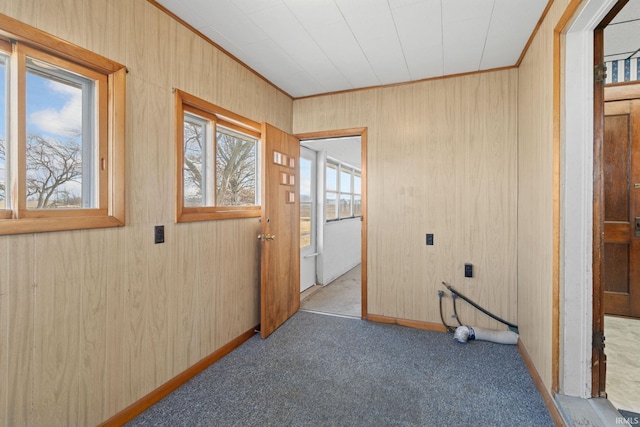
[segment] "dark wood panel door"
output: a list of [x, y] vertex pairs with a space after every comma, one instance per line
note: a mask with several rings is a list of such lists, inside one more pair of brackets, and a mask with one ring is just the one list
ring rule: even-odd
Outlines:
[[606, 102], [605, 110], [603, 152], [604, 176], [604, 309], [606, 314], [634, 317], [640, 317], [640, 100]]
[[261, 224], [262, 234], [258, 237], [262, 240], [261, 259], [261, 337], [266, 338], [298, 310], [300, 303], [300, 262], [299, 239], [300, 215], [298, 195], [299, 191], [299, 167], [300, 145], [298, 139], [268, 124], [264, 124], [262, 134], [264, 147], [263, 152], [262, 211]]

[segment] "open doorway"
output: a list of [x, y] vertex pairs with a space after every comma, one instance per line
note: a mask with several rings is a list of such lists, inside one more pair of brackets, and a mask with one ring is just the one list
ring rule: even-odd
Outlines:
[[362, 143], [360, 135], [309, 139], [301, 139], [300, 172], [301, 230], [300, 255], [301, 310], [361, 318], [363, 311], [362, 255], [363, 215]]
[[605, 390], [607, 397], [619, 411], [640, 414], [640, 342], [637, 338], [640, 333], [640, 77], [638, 72], [640, 68], [640, 0], [617, 3], [621, 8], [604, 29], [603, 44], [604, 60], [607, 70], [604, 91], [604, 98], [602, 158], [604, 208], [603, 267], [601, 301], [604, 313], [604, 327], [606, 363]]

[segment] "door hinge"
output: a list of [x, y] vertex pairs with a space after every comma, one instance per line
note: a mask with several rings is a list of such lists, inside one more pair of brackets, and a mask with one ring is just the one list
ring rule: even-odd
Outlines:
[[605, 346], [605, 337], [603, 333], [602, 332], [598, 332], [593, 334], [592, 341], [592, 347], [595, 349], [600, 350], [604, 350]]
[[605, 64], [601, 64], [594, 67], [594, 78], [595, 82], [604, 82], [607, 76], [606, 72], [607, 68]]

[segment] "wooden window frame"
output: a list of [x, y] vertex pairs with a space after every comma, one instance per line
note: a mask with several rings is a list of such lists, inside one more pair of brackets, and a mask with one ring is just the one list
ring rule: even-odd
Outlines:
[[[176, 223], [216, 220], [243, 218], [256, 218], [261, 216], [261, 208], [260, 204], [248, 206], [218, 206], [184, 207], [184, 116], [185, 112], [191, 113], [212, 121], [217, 125], [254, 137], [261, 145], [261, 124], [246, 118], [175, 88], [176, 158]], [[259, 197], [261, 173], [258, 173], [256, 177], [258, 181], [256, 197]], [[257, 147], [258, 161], [260, 157], [260, 147]], [[215, 143], [215, 128], [214, 130], [214, 145]]]
[[[126, 67], [90, 51], [57, 38], [0, 13], [0, 48], [10, 53], [10, 71], [13, 81], [7, 89], [10, 100], [8, 107], [10, 119], [8, 124], [7, 153], [8, 175], [6, 192], [11, 195], [12, 202], [8, 209], [0, 210], [0, 235], [115, 227], [125, 225], [125, 152]], [[98, 182], [98, 195], [95, 208], [30, 210], [26, 205], [26, 135], [25, 76], [27, 55], [96, 80], [96, 124], [98, 167], [96, 178]]]

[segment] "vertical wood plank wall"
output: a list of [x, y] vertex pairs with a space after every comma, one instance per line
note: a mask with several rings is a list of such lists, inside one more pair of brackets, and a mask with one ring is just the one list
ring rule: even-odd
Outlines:
[[547, 389], [551, 390], [552, 382], [553, 257], [553, 134], [554, 116], [553, 105], [554, 29], [570, 0], [555, 0], [519, 67], [518, 110], [518, 257], [518, 319], [521, 339]]
[[[0, 237], [0, 426], [37, 425], [94, 425], [103, 421], [259, 323], [259, 257], [256, 236], [260, 228], [257, 219], [175, 224], [173, 87], [181, 89], [258, 122], [267, 121], [286, 131], [292, 131], [292, 100], [220, 52], [144, 0], [2, 0], [0, 12], [128, 66], [126, 166], [127, 176], [127, 224], [125, 228], [21, 235]], [[164, 224], [166, 243], [154, 245], [153, 226]]]
[[[440, 324], [437, 290], [444, 289], [440, 282], [449, 282], [461, 292], [500, 316], [513, 322], [517, 320], [516, 306], [517, 100], [518, 70], [502, 71], [295, 100], [294, 105], [294, 132], [298, 133], [368, 126], [368, 310], [371, 314]], [[462, 302], [458, 313], [465, 323], [477, 326], [499, 328], [498, 324]], [[463, 278], [465, 262], [474, 263], [474, 278]], [[435, 246], [425, 246], [425, 233], [434, 233]], [[446, 298], [446, 317], [451, 325], [451, 299]]]

